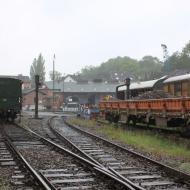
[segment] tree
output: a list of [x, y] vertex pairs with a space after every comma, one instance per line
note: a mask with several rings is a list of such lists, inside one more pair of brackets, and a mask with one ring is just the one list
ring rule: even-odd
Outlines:
[[34, 58], [33, 62], [30, 68], [30, 78], [32, 82], [32, 86], [35, 86], [35, 75], [39, 75], [39, 79], [40, 83], [43, 83], [45, 80], [45, 61], [42, 55], [43, 54], [39, 54], [38, 59]]
[[149, 56], [145, 56], [138, 62], [139, 66], [139, 70], [138, 72], [141, 80], [152, 80], [152, 79], [160, 77], [162, 74], [161, 75], [161, 70], [162, 66], [160, 60], [156, 57]]
[[179, 64], [181, 60], [180, 61], [181, 57], [181, 53], [177, 52], [174, 52], [168, 59], [167, 61], [171, 70], [181, 69], [180, 68], [180, 64]]
[[168, 63], [170, 67], [173, 72], [175, 71], [176, 73], [185, 72], [183, 73], [188, 72], [190, 71], [190, 42], [186, 44], [184, 48], [183, 48], [181, 52], [174, 52], [168, 59]]
[[[54, 80], [59, 82], [59, 80], [60, 82], [62, 78], [62, 74], [58, 71], [54, 71]], [[49, 74], [51, 80], [53, 80], [53, 71], [50, 71]]]
[[187, 69], [189, 72], [190, 68], [190, 41], [189, 44], [188, 42], [182, 50], [182, 52], [180, 58], [180, 64], [183, 69]]
[[133, 76], [137, 69], [137, 60], [133, 59], [129, 57], [125, 56], [126, 57], [118, 57], [110, 59], [99, 66], [96, 67], [92, 66], [87, 66], [81, 70], [81, 76], [86, 78], [89, 79], [101, 78], [101, 79], [114, 81], [115, 80], [119, 80], [124, 81], [124, 79], [128, 76]]

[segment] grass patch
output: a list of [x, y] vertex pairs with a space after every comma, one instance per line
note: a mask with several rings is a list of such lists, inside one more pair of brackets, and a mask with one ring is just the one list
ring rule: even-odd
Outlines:
[[190, 173], [190, 163], [182, 163], [179, 167], [180, 169]]
[[115, 128], [108, 126], [104, 126], [98, 130], [109, 137], [118, 140], [127, 144], [132, 145], [140, 149], [142, 149], [146, 151], [151, 152], [158, 155], [163, 155], [174, 156], [179, 158], [186, 159], [190, 158], [190, 150], [188, 150], [185, 146], [174, 143], [167, 139], [149, 132], [145, 131], [124, 131], [123, 129], [119, 128]]
[[69, 121], [69, 123], [80, 126], [91, 127], [95, 127], [97, 124], [95, 120], [87, 120], [75, 118], [71, 118], [67, 121]]
[[96, 121], [90, 120], [85, 120], [74, 118], [69, 120], [70, 123], [77, 125], [96, 128], [97, 131], [102, 134], [106, 135], [108, 138], [116, 140], [127, 144], [135, 147], [141, 150], [152, 153], [159, 156], [170, 156], [174, 157], [178, 159], [186, 160], [190, 161], [190, 151], [186, 145], [186, 144], [175, 143], [175, 142], [162, 136], [149, 131], [135, 131], [125, 130], [121, 128], [117, 127], [116, 127], [112, 124], [101, 125], [101, 127], [97, 127], [97, 125]]
[[0, 189], [3, 190], [8, 190], [10, 188], [9, 185], [6, 184], [3, 179], [0, 179]]

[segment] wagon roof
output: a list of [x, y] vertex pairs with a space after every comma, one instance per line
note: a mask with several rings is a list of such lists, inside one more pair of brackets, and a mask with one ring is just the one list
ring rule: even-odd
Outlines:
[[[155, 84], [161, 80], [165, 79], [167, 77], [165, 76], [163, 77], [162, 77], [158, 79], [146, 81], [139, 82], [135, 82], [131, 83], [130, 88], [130, 90], [141, 89], [149, 88], [153, 88]], [[122, 86], [117, 89], [120, 91], [126, 90], [126, 86]]]
[[18, 75], [18, 76], [4, 75], [0, 75], [0, 78], [4, 78], [13, 79], [19, 80], [25, 82], [30, 82], [30, 80], [28, 76]]
[[6, 77], [8, 76], [0, 76], [0, 79], [5, 79], [3, 80], [7, 79], [16, 80], [22, 81], [21, 80], [10, 76]]
[[170, 77], [164, 81], [164, 83], [177, 82], [178, 81], [185, 80], [189, 80], [190, 78], [190, 74], [187, 74], [178, 76]]

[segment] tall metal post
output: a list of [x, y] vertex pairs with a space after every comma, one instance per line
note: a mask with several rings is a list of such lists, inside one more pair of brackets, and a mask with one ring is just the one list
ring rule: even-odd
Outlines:
[[39, 84], [39, 75], [35, 75], [35, 90], [36, 94], [35, 99], [35, 117], [37, 120], [38, 116], [38, 98]]
[[53, 62], [53, 103], [52, 101], [53, 105], [52, 104], [53, 108], [53, 112], [54, 110], [54, 103], [55, 99], [54, 95], [55, 81], [55, 55], [54, 53]]
[[129, 99], [130, 97], [130, 81], [131, 79], [129, 77], [125, 79], [126, 88], [125, 99]]
[[168, 62], [169, 55], [167, 47], [165, 44], [161, 44], [161, 46], [163, 49], [163, 58], [164, 66], [164, 70], [167, 74], [170, 70], [170, 66]]

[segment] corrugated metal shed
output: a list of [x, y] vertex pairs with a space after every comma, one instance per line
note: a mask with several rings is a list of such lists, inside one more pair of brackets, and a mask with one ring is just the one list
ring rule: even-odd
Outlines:
[[[103, 83], [93, 83], [87, 84], [89, 83], [83, 84], [76, 83], [70, 82], [55, 82], [55, 89], [60, 89], [61, 92], [79, 93], [97, 92], [101, 92], [99, 93], [106, 92], [115, 92], [116, 86], [118, 86], [118, 84]], [[52, 81], [50, 81], [45, 83], [49, 89], [53, 89], [53, 85]]]
[[163, 82], [165, 83], [175, 82], [185, 80], [190, 80], [190, 74], [186, 74], [184, 75], [177, 76], [171, 77], [170, 77]]

